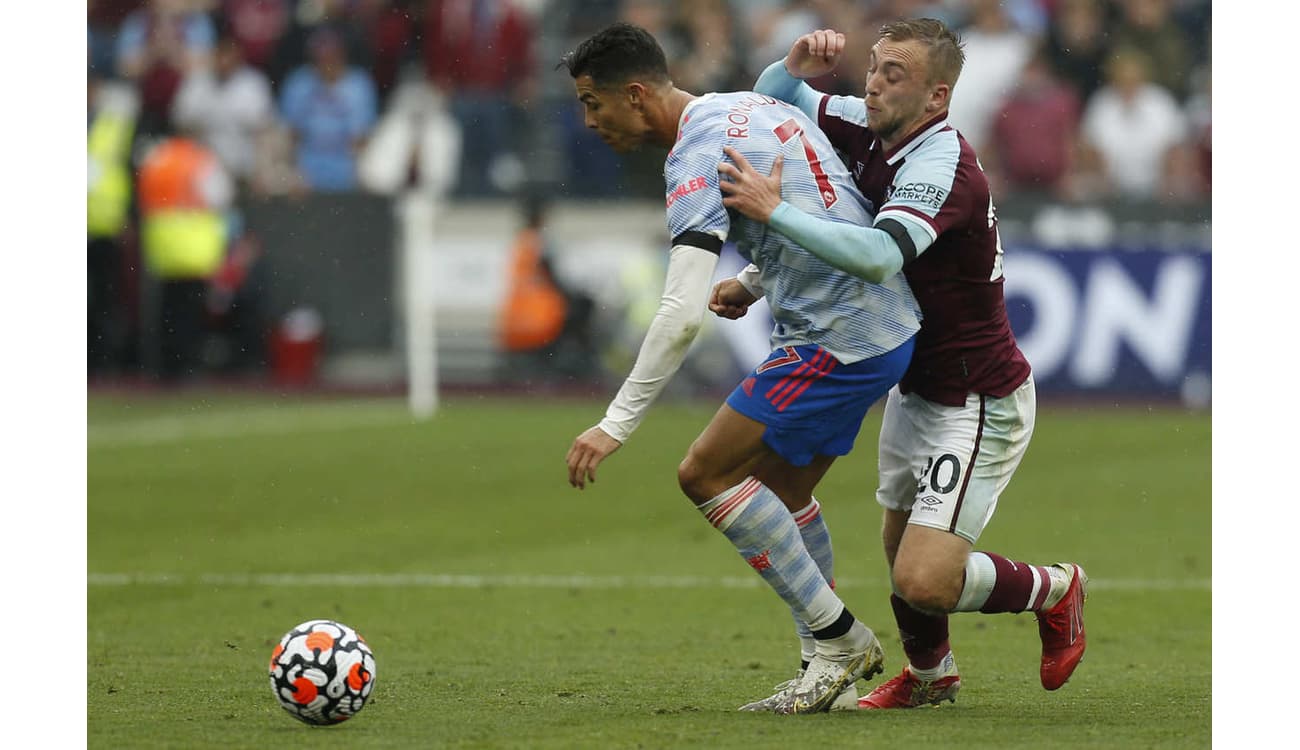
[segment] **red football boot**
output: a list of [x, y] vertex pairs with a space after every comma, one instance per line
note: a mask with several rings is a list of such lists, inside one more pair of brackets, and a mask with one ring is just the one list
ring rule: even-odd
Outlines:
[[1072, 574], [1070, 585], [1062, 599], [1048, 611], [1036, 613], [1042, 645], [1040, 676], [1043, 687], [1048, 690], [1057, 690], [1068, 680], [1084, 655], [1086, 644], [1083, 614], [1088, 579], [1082, 567], [1072, 563], [1060, 563], [1056, 566]]
[[944, 701], [955, 702], [955, 696], [961, 686], [960, 678], [955, 669], [934, 681], [924, 681], [914, 676], [909, 667], [905, 667], [901, 674], [876, 688], [868, 695], [858, 700], [858, 709], [877, 709], [912, 708], [927, 705], [937, 705]]

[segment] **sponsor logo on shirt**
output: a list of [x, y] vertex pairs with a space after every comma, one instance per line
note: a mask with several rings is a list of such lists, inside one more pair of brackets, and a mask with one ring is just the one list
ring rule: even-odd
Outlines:
[[948, 191], [936, 185], [925, 183], [914, 182], [901, 185], [891, 185], [887, 191], [887, 201], [897, 200], [912, 203], [918, 203], [936, 209], [940, 209], [946, 199]]
[[666, 202], [666, 206], [671, 206], [677, 199], [706, 187], [708, 183], [704, 177], [695, 177], [684, 183], [679, 184], [676, 188], [667, 195]]

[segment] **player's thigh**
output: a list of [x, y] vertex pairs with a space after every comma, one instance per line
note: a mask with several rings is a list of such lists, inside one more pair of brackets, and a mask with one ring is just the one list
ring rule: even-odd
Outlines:
[[735, 485], [755, 471], [760, 464], [772, 452], [763, 442], [766, 425], [740, 413], [724, 403], [688, 450], [678, 469], [679, 482], [684, 492], [699, 505]]
[[1023, 457], [1033, 431], [1035, 416], [1034, 384], [1031, 378], [1004, 399], [972, 394], [964, 405], [956, 407], [929, 402], [912, 394], [900, 398], [900, 405], [915, 433], [914, 451], [909, 461], [916, 483], [909, 497], [892, 496], [881, 501], [887, 508], [910, 511], [909, 524], [929, 527], [957, 535], [974, 544], [991, 518], [999, 499]]

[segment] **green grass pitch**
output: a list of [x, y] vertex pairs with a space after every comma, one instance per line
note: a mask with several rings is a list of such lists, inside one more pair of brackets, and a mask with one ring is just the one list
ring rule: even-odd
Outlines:
[[[598, 482], [582, 493], [567, 486], [563, 457], [573, 437], [600, 417], [604, 402], [454, 397], [427, 423], [412, 422], [399, 400], [296, 399], [190, 393], [179, 397], [89, 397], [87, 418], [87, 738], [90, 748], [793, 748], [797, 747], [1130, 748], [1208, 747], [1211, 743], [1211, 416], [1206, 413], [1112, 407], [1041, 407], [1034, 441], [979, 546], [1023, 561], [1081, 561], [1094, 583], [1086, 611], [1090, 650], [1067, 686], [1049, 694], [1037, 684], [1038, 641], [1033, 615], [954, 615], [951, 636], [965, 685], [956, 703], [914, 711], [783, 717], [734, 711], [791, 675], [798, 658], [788, 612], [722, 538], [700, 518], [676, 487], [675, 466], [717, 403], [667, 402], [657, 405], [631, 441], [600, 468]], [[341, 726], [315, 729], [295, 722], [271, 696], [266, 669], [272, 646], [289, 627], [318, 616], [340, 620], [363, 633], [377, 657], [376, 689], [364, 712]], [[833, 535], [841, 596], [883, 638], [887, 679], [904, 663], [890, 611], [873, 494], [879, 409], [873, 409], [854, 453], [836, 464], [818, 492]]]

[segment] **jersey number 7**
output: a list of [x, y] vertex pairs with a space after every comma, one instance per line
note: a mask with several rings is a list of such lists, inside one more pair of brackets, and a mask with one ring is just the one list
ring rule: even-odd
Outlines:
[[774, 129], [775, 134], [783, 145], [793, 138], [798, 137], [802, 143], [809, 168], [816, 180], [821, 198], [828, 209], [836, 203], [838, 197], [827, 175], [822, 167], [820, 159], [804, 131], [794, 118], [790, 118]]

